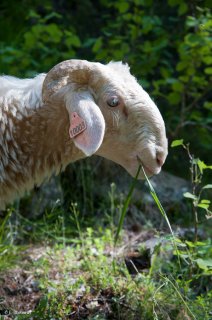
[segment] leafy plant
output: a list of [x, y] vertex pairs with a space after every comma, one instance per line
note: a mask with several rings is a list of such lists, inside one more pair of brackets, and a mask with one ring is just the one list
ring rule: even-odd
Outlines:
[[53, 11], [43, 16], [35, 11], [30, 9], [27, 16], [27, 21], [30, 26], [24, 30], [21, 36], [21, 46], [18, 42], [14, 47], [10, 45], [0, 45], [1, 58], [0, 65], [5, 68], [5, 64], [10, 64], [10, 69], [8, 73], [19, 76], [31, 77], [40, 72], [48, 71], [54, 65], [63, 60], [66, 60], [75, 57], [76, 53], [76, 49], [80, 47], [81, 43], [79, 38], [76, 34], [73, 27], [65, 29], [60, 22], [63, 18], [59, 13]]
[[206, 218], [208, 219], [212, 218], [212, 213], [209, 209], [210, 204], [210, 200], [202, 197], [202, 193], [203, 195], [205, 190], [212, 189], [212, 184], [207, 184], [203, 186], [202, 185], [202, 180], [204, 172], [207, 169], [212, 169], [212, 165], [207, 165], [202, 161], [198, 158], [196, 158], [191, 154], [190, 149], [189, 143], [185, 144], [183, 139], [178, 139], [180, 140], [174, 140], [171, 145], [171, 147], [175, 147], [182, 146], [186, 151], [189, 159], [190, 165], [191, 182], [192, 188], [192, 192], [193, 193], [189, 192], [184, 193], [184, 197], [190, 199], [192, 202], [193, 211], [194, 219], [195, 237], [195, 241], [197, 241], [198, 223], [199, 223], [198, 212], [198, 208], [204, 209], [206, 212]]

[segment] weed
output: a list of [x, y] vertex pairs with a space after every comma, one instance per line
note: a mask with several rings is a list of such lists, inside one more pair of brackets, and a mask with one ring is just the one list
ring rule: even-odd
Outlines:
[[133, 180], [129, 190], [129, 192], [125, 200], [121, 214], [117, 229], [114, 241], [115, 246], [116, 244], [121, 230], [123, 226], [124, 219], [131, 199], [134, 188], [141, 169], [141, 166], [139, 166], [135, 177]]
[[206, 212], [206, 218], [208, 219], [212, 218], [212, 213], [209, 209], [210, 204], [210, 200], [206, 199], [202, 199], [202, 194], [205, 190], [210, 189], [212, 189], [212, 184], [209, 184], [202, 186], [202, 181], [204, 170], [208, 169], [212, 169], [212, 166], [207, 165], [202, 161], [198, 158], [194, 158], [196, 157], [190, 153], [190, 147], [189, 143], [185, 144], [184, 143], [183, 139], [179, 139], [172, 142], [171, 147], [175, 147], [182, 146], [186, 151], [189, 159], [190, 165], [191, 181], [192, 189], [192, 193], [188, 192], [184, 193], [184, 197], [188, 198], [192, 200], [192, 204], [194, 220], [194, 240], [197, 241], [198, 227], [199, 222], [198, 213], [198, 208], [204, 209]]

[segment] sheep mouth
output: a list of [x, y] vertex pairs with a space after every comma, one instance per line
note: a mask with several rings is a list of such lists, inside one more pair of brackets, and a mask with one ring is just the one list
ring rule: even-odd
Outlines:
[[150, 177], [154, 175], [155, 173], [147, 167], [143, 165], [141, 166], [143, 167], [145, 174], [148, 176], [146, 177]]
[[[135, 177], [138, 172], [139, 165], [141, 165], [144, 170], [147, 177], [150, 177], [154, 175], [156, 173], [152, 170], [142, 162], [142, 160], [136, 156], [132, 157], [134, 158], [131, 158], [130, 162], [121, 165], [128, 171], [128, 173], [133, 177]], [[141, 169], [137, 178], [140, 180], [145, 180], [145, 176], [143, 171]]]
[[141, 165], [144, 171], [148, 178], [149, 177], [150, 177], [160, 172], [156, 171], [158, 172], [156, 172], [148, 167], [147, 165], [143, 163], [139, 156], [138, 155], [136, 156], [138, 164]]

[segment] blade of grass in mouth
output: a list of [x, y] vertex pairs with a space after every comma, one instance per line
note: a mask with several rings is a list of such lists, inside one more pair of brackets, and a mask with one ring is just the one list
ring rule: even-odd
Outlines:
[[150, 193], [158, 208], [161, 213], [165, 219], [169, 228], [170, 231], [173, 237], [174, 237], [174, 234], [171, 226], [165, 211], [155, 191], [150, 181], [147, 176], [141, 161], [140, 158], [137, 157], [138, 161], [139, 162], [142, 169], [144, 175], [149, 187], [150, 191]]
[[119, 221], [114, 241], [114, 245], [116, 246], [120, 232], [123, 226], [124, 219], [131, 199], [133, 191], [135, 187], [139, 174], [141, 170], [142, 169], [144, 176], [148, 184], [150, 192], [151, 195], [158, 208], [165, 220], [172, 236], [172, 243], [174, 248], [175, 248], [178, 258], [179, 266], [180, 264], [178, 250], [175, 239], [175, 236], [173, 232], [172, 228], [165, 211], [152, 185], [147, 176], [143, 166], [142, 162], [139, 157], [137, 157], [138, 163], [139, 164], [138, 169], [136, 175], [131, 184], [129, 192], [125, 200]]
[[171, 242], [172, 240], [172, 244], [175, 249], [178, 258], [178, 262], [180, 267], [181, 268], [179, 252], [177, 246], [177, 242], [175, 236], [168, 218], [164, 209], [153, 187], [150, 181], [147, 176], [141, 161], [139, 157], [137, 157], [137, 159], [142, 169], [144, 175], [149, 187], [150, 193], [154, 201], [158, 208], [165, 220], [167, 224], [170, 231], [172, 237]]
[[114, 244], [115, 246], [116, 244], [121, 230], [123, 226], [124, 219], [126, 214], [126, 212], [128, 208], [132, 195], [134, 189], [139, 175], [141, 169], [141, 165], [139, 165], [136, 175], [131, 184], [129, 192], [126, 198], [122, 209], [121, 214], [119, 221], [117, 230], [115, 235]]

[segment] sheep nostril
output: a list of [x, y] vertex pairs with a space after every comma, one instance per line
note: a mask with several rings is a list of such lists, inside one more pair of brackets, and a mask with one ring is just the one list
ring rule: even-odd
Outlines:
[[161, 168], [164, 163], [164, 160], [162, 156], [161, 155], [157, 155], [156, 159], [158, 167], [159, 165]]

